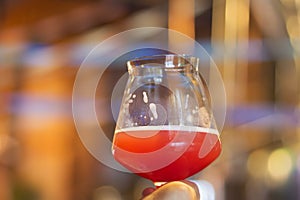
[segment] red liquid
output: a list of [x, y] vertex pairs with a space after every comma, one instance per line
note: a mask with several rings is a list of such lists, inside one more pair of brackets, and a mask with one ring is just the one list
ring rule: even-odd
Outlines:
[[[155, 182], [159, 181], [164, 182], [179, 180], [184, 179], [202, 170], [217, 158], [221, 151], [221, 146], [218, 134], [217, 133], [209, 133], [210, 129], [194, 127], [183, 127], [177, 126], [153, 127], [156, 129], [152, 130], [150, 125], [149, 129], [133, 129], [121, 130], [116, 133], [114, 140], [113, 152], [116, 160], [129, 170], [143, 177], [151, 180]], [[164, 130], [157, 130], [161, 128]], [[216, 132], [216, 130], [211, 131]]]

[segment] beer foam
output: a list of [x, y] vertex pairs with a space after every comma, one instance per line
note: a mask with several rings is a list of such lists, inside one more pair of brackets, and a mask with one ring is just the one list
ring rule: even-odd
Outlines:
[[212, 134], [219, 135], [219, 131], [217, 129], [200, 127], [198, 126], [192, 126], [174, 125], [164, 125], [162, 126], [144, 126], [130, 127], [118, 129], [115, 130], [115, 134], [121, 132], [127, 132], [146, 131], [154, 131], [156, 132], [164, 130], [171, 131], [177, 131], [196, 132], [201, 132], [208, 133]]

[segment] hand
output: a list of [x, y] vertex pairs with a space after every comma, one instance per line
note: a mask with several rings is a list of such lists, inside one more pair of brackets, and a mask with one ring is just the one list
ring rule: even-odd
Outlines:
[[199, 200], [200, 196], [197, 185], [195, 183], [188, 181], [176, 181], [165, 184], [157, 189], [153, 188], [146, 188], [143, 192], [143, 200]]

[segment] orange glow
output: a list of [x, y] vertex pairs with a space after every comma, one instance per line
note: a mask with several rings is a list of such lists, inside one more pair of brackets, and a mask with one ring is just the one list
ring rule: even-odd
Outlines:
[[195, 38], [195, 25], [194, 18], [195, 18], [194, 14], [195, 10], [194, 1], [192, 0], [184, 0], [186, 1], [178, 0], [170, 0], [169, 3], [169, 17], [168, 21], [169, 25], [169, 28], [180, 32], [187, 35], [192, 38]]

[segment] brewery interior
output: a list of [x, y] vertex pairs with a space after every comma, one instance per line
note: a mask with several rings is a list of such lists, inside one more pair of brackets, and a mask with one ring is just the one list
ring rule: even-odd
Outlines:
[[[78, 121], [85, 129], [79, 133], [74, 115], [74, 84], [84, 61], [95, 47], [105, 41], [129, 30], [146, 27], [158, 27], [165, 30], [173, 30], [185, 35], [200, 44], [213, 60], [222, 78], [226, 94], [226, 114], [221, 129], [222, 152], [219, 158], [192, 178], [210, 182], [214, 187], [217, 200], [281, 200], [285, 199], [300, 200], [300, 0], [149, 0], [62, 0], [0, 0], [0, 182], [0, 200], [119, 200], [140, 199], [144, 188], [151, 186], [151, 182], [136, 175], [112, 168], [96, 156], [82, 138], [98, 132], [100, 127], [111, 142], [115, 124], [115, 108], [119, 102], [112, 98], [117, 81], [126, 73], [126, 62], [123, 57], [109, 66], [99, 62], [82, 76], [82, 82], [88, 82], [99, 69], [104, 71], [98, 83], [95, 94], [96, 108], [99, 124], [92, 123], [81, 108], [84, 117]], [[98, 55], [102, 59], [109, 57], [115, 49], [126, 47], [133, 41], [136, 49], [145, 47], [150, 42], [160, 41], [156, 31], [146, 31], [131, 35], [132, 41], [115, 40], [113, 45], [102, 48]], [[84, 105], [89, 102], [87, 93], [89, 85], [84, 85], [80, 93]]]

